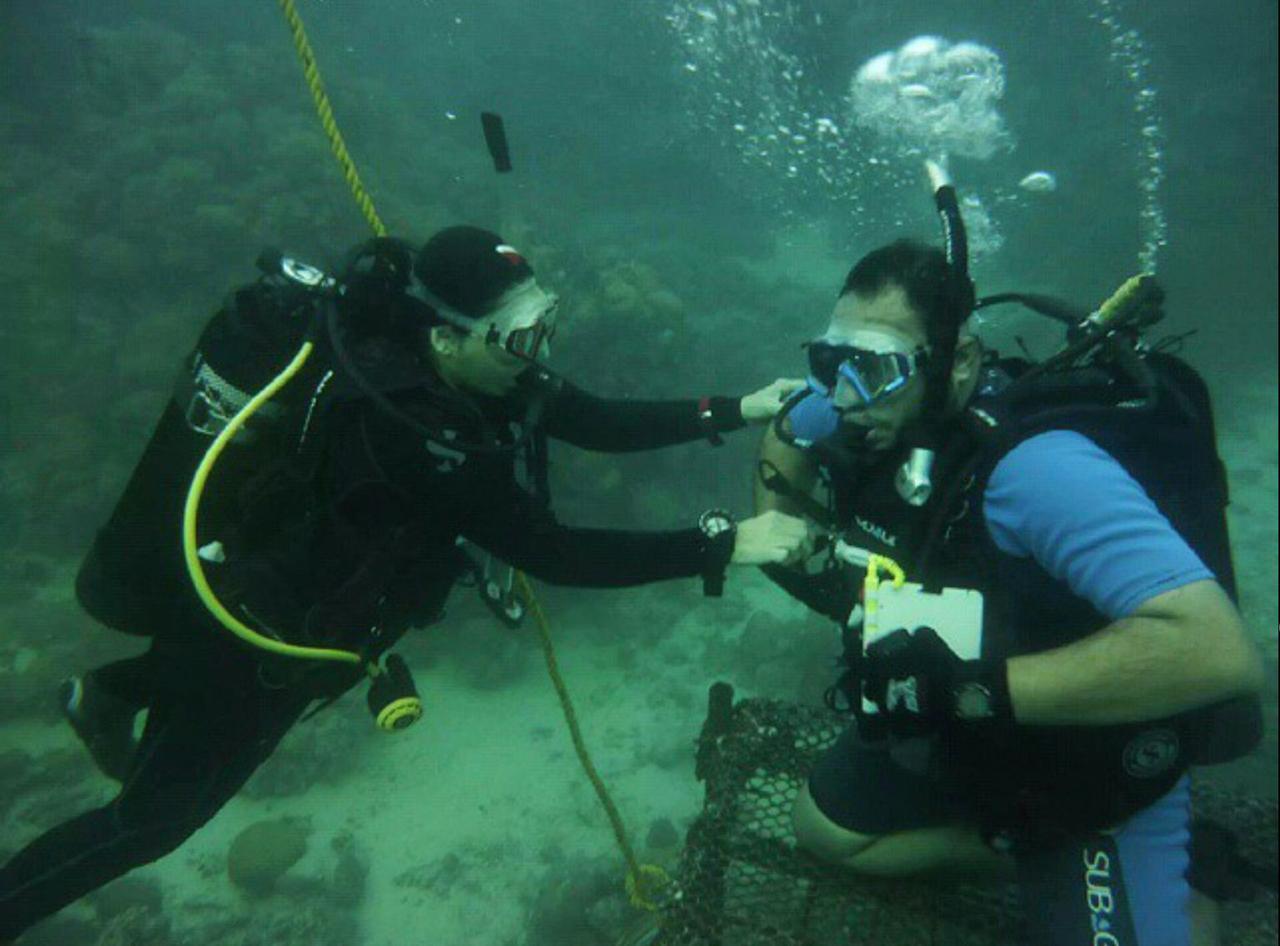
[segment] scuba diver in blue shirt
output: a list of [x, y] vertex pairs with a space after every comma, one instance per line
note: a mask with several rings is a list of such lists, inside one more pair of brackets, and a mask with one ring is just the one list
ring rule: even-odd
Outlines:
[[[723, 510], [709, 510], [690, 528], [654, 533], [561, 526], [551, 512], [546, 473], [547, 437], [602, 451], [645, 450], [719, 435], [772, 417], [801, 382], [779, 381], [747, 397], [673, 401], [602, 400], [551, 373], [540, 360], [555, 330], [556, 297], [539, 285], [527, 260], [494, 233], [474, 227], [449, 227], [418, 249], [384, 237], [360, 246], [337, 279], [276, 253], [263, 254], [261, 280], [236, 292], [208, 324], [122, 497], [81, 568], [76, 591], [85, 610], [111, 628], [152, 639], [148, 651], [70, 680], [62, 692], [66, 715], [102, 770], [123, 783], [118, 797], [43, 834], [0, 868], [0, 941], [11, 940], [34, 923], [110, 880], [175, 849], [234, 795], [296, 721], [369, 678], [368, 707], [382, 730], [402, 729], [423, 713], [407, 665], [389, 650], [405, 632], [438, 621], [452, 585], [471, 574], [498, 616], [514, 620], [525, 603], [491, 565], [474, 563], [462, 539], [548, 582], [609, 588], [700, 575], [707, 593], [720, 594], [727, 566], [788, 561], [811, 553], [809, 525], [775, 511], [736, 524]], [[135, 716], [149, 710], [140, 743], [133, 738]]]
[[[955, 191], [940, 166], [929, 166], [947, 248], [902, 240], [866, 254], [849, 272], [824, 335], [808, 344], [810, 383], [778, 416], [761, 445], [756, 507], [807, 515], [833, 537], [822, 561], [764, 569], [785, 589], [842, 625], [847, 671], [827, 697], [856, 721], [820, 760], [796, 800], [793, 820], [800, 845], [823, 859], [869, 874], [893, 876], [1004, 865], [1017, 871], [1034, 946], [1067, 944], [1187, 946], [1194, 919], [1216, 909], [1188, 886], [1212, 890], [1189, 862], [1190, 810], [1187, 766], [1228, 761], [1250, 751], [1260, 738], [1262, 667], [1239, 616], [1225, 520], [1226, 490], [1205, 386], [1184, 362], [1142, 340], [1141, 331], [1159, 320], [1162, 293], [1150, 277], [1136, 278], [1093, 314], [1041, 295], [1011, 294], [975, 299]], [[985, 352], [968, 325], [974, 309], [1015, 301], [1067, 325], [1064, 351], [1038, 365]]]

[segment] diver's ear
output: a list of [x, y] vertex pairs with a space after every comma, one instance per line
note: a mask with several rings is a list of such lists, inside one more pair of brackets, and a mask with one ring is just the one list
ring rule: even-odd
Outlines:
[[972, 335], [961, 335], [957, 342], [951, 375], [951, 392], [953, 401], [957, 403], [963, 401], [980, 370], [982, 361], [982, 347], [978, 339]]

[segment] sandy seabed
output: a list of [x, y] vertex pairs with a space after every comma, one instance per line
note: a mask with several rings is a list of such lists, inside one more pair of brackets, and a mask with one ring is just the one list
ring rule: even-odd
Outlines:
[[[466, 589], [456, 589], [448, 620], [402, 645], [426, 704], [426, 718], [405, 732], [388, 737], [372, 729], [360, 689], [291, 734], [261, 777], [276, 780], [306, 751], [332, 754], [326, 773], [297, 794], [243, 793], [174, 854], [134, 873], [158, 883], [175, 942], [205, 943], [208, 925], [238, 914], [279, 908], [297, 893], [332, 883], [339, 842], [348, 845], [368, 867], [364, 896], [352, 908], [363, 946], [547, 943], [546, 934], [528, 932], [551, 915], [572, 915], [564, 902], [597, 889], [583, 879], [609, 877], [621, 888], [624, 870], [603, 812], [578, 765], [531, 629], [512, 631], [497, 627]], [[743, 694], [815, 699], [838, 648], [834, 632], [754, 572], [734, 572], [724, 601], [705, 601], [692, 581], [621, 591], [550, 590], [547, 599], [563, 672], [578, 708], [586, 741], [641, 853], [670, 858], [674, 852], [646, 850], [649, 828], [664, 818], [682, 834], [701, 806], [701, 789], [693, 775], [693, 745], [704, 716], [706, 690], [714, 680], [729, 679]], [[1275, 713], [1277, 480], [1274, 391], [1219, 405], [1221, 434], [1233, 485], [1232, 523], [1245, 614], [1269, 661], [1269, 733], [1262, 753], [1231, 768], [1229, 781], [1274, 797], [1276, 756]], [[227, 853], [236, 834], [255, 821], [284, 816], [305, 818], [311, 827], [307, 852], [266, 900], [247, 900], [226, 876]], [[63, 725], [18, 721], [0, 730], [0, 750], [17, 746], [30, 753], [77, 746]], [[33, 831], [30, 825], [10, 825], [19, 844]], [[110, 784], [103, 780], [88, 793], [110, 796]], [[78, 904], [67, 915], [92, 916], [89, 906]], [[491, 658], [502, 671], [476, 670]]]

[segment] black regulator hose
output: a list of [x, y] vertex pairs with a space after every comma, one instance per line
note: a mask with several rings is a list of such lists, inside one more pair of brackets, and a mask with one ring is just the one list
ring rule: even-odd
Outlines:
[[1073, 329], [1088, 317], [1089, 312], [1073, 304], [1051, 296], [1035, 293], [1007, 292], [982, 297], [976, 300], [974, 307], [977, 310], [1000, 304], [1016, 303]]
[[470, 442], [446, 439], [440, 429], [427, 426], [398, 407], [374, 385], [356, 363], [342, 337], [338, 301], [328, 297], [323, 303], [327, 308], [325, 315], [325, 330], [329, 346], [340, 369], [370, 401], [383, 414], [427, 442], [447, 450], [486, 455], [509, 455], [522, 450], [534, 434], [534, 429], [526, 423], [518, 437], [510, 443], [492, 442]]

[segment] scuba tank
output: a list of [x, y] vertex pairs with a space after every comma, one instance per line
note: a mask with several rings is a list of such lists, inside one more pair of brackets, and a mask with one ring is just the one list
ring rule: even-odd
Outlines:
[[[179, 372], [164, 410], [108, 521], [99, 532], [77, 578], [77, 594], [88, 613], [106, 625], [126, 633], [150, 636], [163, 631], [175, 588], [189, 587], [177, 530], [191, 478], [210, 442], [258, 391], [283, 369], [313, 322], [317, 289], [310, 269], [289, 262], [288, 271], [301, 279], [286, 276], [281, 254], [266, 251], [258, 262], [268, 268], [256, 282], [231, 292], [208, 322]], [[237, 437], [233, 449], [225, 456], [223, 472], [236, 482], [252, 478], [261, 465], [284, 450], [285, 422], [293, 406], [283, 398], [265, 406]], [[208, 514], [220, 519], [221, 505], [232, 498], [214, 495], [209, 500]], [[216, 558], [220, 551], [213, 547], [205, 553]]]
[[[252, 397], [244, 398], [246, 391], [235, 389], [238, 398], [230, 403], [227, 411], [217, 417], [220, 426], [195, 470], [185, 499], [182, 522], [182, 553], [191, 582], [200, 600], [223, 627], [246, 643], [275, 655], [306, 660], [358, 664], [372, 680], [367, 703], [377, 726], [383, 732], [396, 732], [410, 725], [423, 715], [423, 706], [405, 661], [394, 654], [381, 661], [368, 640], [360, 650], [292, 644], [249, 627], [224, 606], [205, 577], [204, 560], [217, 561], [209, 552], [217, 543], [199, 547], [198, 522], [203, 492], [208, 479], [223, 452], [244, 432], [252, 433], [251, 421], [273, 408], [272, 399], [304, 370], [324, 331], [336, 356], [357, 384], [371, 393], [375, 390], [357, 370], [344, 349], [338, 327], [336, 293], [343, 290], [339, 283], [319, 270], [270, 251], [259, 258], [258, 264], [269, 284], [286, 280], [291, 290], [304, 293], [296, 311], [311, 317], [295, 319], [294, 329], [299, 346], [280, 372], [267, 380]], [[319, 378], [302, 422], [296, 450], [301, 453], [319, 397], [335, 372], [329, 368]], [[277, 365], [282, 358], [279, 348], [270, 354]], [[203, 359], [199, 348], [193, 359]], [[225, 416], [235, 407], [234, 416]]]
[[[369, 642], [359, 650], [297, 645], [249, 626], [224, 605], [206, 577], [206, 567], [226, 563], [235, 543], [227, 534], [217, 539], [200, 533], [201, 517], [220, 523], [235, 522], [246, 497], [281, 472], [293, 473], [295, 487], [306, 477], [303, 443], [316, 420], [317, 404], [337, 373], [332, 365], [332, 326], [323, 317], [335, 308], [344, 285], [320, 270], [268, 249], [256, 261], [262, 275], [256, 282], [234, 291], [209, 321], [183, 367], [166, 408], [107, 525], [101, 530], [77, 578], [77, 592], [87, 611], [107, 625], [131, 634], [164, 634], [176, 588], [188, 587], [223, 628], [246, 644], [278, 656], [309, 661], [348, 663], [362, 668], [371, 677], [370, 708], [380, 729], [394, 732], [422, 716], [422, 705], [404, 662], [393, 656], [382, 662]], [[278, 517], [305, 500], [305, 490], [284, 488], [253, 504]], [[205, 487], [216, 466], [218, 478], [238, 487], [205, 494]]]

